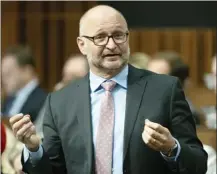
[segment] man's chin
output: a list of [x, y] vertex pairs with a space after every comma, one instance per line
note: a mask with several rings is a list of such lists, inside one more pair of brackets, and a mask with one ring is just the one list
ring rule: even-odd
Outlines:
[[126, 66], [126, 63], [121, 61], [122, 62], [118, 61], [113, 61], [115, 62], [107, 62], [103, 64], [103, 66], [105, 69], [112, 70], [116, 70], [121, 69], [125, 64]]

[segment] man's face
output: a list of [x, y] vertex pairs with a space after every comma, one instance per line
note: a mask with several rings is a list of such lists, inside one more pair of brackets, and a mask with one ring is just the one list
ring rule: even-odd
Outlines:
[[[128, 36], [126, 36], [127, 38], [126, 42], [120, 44], [116, 44], [112, 38], [109, 39], [107, 44], [104, 46], [99, 46], [95, 45], [92, 41], [86, 38], [82, 37], [80, 37], [80, 43], [77, 44], [81, 46], [79, 46], [83, 54], [87, 56], [90, 68], [94, 68], [104, 70], [113, 70], [122, 68], [128, 61], [130, 52], [129, 45], [129, 41]], [[95, 14], [97, 15], [91, 17], [86, 25], [87, 32], [86, 30], [84, 35], [89, 36], [97, 36], [98, 39], [108, 36], [112, 35], [117, 37], [120, 35], [125, 34], [128, 30], [127, 26], [123, 18], [118, 14], [113, 14], [108, 15], [104, 16]]]
[[21, 67], [19, 67], [18, 63], [17, 63], [15, 58], [13, 56], [7, 55], [9, 56], [5, 56], [2, 60], [2, 84], [3, 88], [7, 94], [8, 95], [10, 95], [16, 92], [20, 87], [22, 83], [22, 77], [23, 71]]
[[148, 65], [147, 69], [153, 72], [160, 74], [167, 74], [167, 76], [170, 72], [170, 67], [168, 63], [164, 60], [160, 60], [156, 59], [158, 60], [151, 60], [148, 64]]

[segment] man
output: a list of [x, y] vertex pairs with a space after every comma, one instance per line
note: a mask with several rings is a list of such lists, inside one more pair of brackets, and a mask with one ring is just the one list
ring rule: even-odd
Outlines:
[[65, 63], [63, 68], [62, 77], [63, 75], [61, 82], [58, 83], [54, 88], [55, 91], [60, 89], [67, 85], [68, 84], [73, 80], [75, 80], [79, 78], [83, 77], [87, 74], [88, 70], [88, 64], [86, 59], [83, 55], [77, 54], [79, 55], [71, 55]]
[[57, 174], [61, 173], [78, 174], [119, 174], [123, 173], [132, 174], [141, 174], [145, 173], [160, 174], [167, 174], [176, 171], [180, 171], [191, 174], [194, 173], [201, 174], [206, 172], [206, 167], [207, 155], [196, 135], [194, 122], [188, 105], [184, 97], [181, 87], [176, 78], [162, 75], [158, 75], [151, 72], [137, 69], [127, 64], [130, 52], [129, 49], [128, 29], [126, 21], [122, 15], [116, 10], [108, 6], [101, 5], [93, 8], [86, 12], [80, 21], [80, 29], [77, 41], [81, 53], [87, 57], [90, 69], [90, 73], [81, 80], [76, 81], [62, 90], [56, 92], [49, 95], [47, 99], [47, 109], [44, 121], [44, 138], [42, 147], [31, 122], [28, 115], [19, 114], [14, 116], [10, 120], [14, 133], [25, 145], [23, 153], [23, 163], [24, 171], [34, 174]]
[[36, 74], [34, 58], [32, 52], [29, 47], [21, 45], [17, 46], [13, 46], [7, 49], [7, 50], [3, 57], [2, 62], [2, 83], [3, 89], [6, 94], [6, 98], [4, 103], [3, 101], [2, 111], [2, 115], [10, 117], [11, 116], [20, 113], [31, 114], [31, 118], [33, 122], [34, 122], [47, 96], [43, 89], [40, 88], [38, 79]]

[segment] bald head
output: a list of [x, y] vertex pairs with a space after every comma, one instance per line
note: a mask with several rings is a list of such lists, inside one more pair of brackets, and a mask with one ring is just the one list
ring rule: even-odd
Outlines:
[[[96, 26], [100, 27], [102, 24], [107, 23], [113, 22], [115, 21], [110, 19], [112, 18], [116, 18], [116, 20], [126, 27], [127, 28], [128, 28], [127, 23], [123, 15], [117, 10], [109, 6], [105, 5], [98, 5], [88, 10], [81, 18], [79, 24], [79, 35], [85, 35], [92, 34], [91, 32], [92, 26]], [[89, 30], [90, 32], [88, 32]]]

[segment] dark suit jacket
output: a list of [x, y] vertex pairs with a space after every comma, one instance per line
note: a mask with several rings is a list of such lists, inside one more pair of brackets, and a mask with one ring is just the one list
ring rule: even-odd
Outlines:
[[[23, 105], [20, 111], [20, 113], [26, 114], [30, 114], [32, 122], [33, 120], [33, 123], [36, 119], [40, 110], [42, 107], [46, 99], [47, 95], [47, 93], [42, 89], [38, 86], [36, 86], [36, 87], [29, 95], [26, 101]], [[4, 109], [7, 104], [7, 100], [8, 101], [6, 98], [4, 105], [3, 103], [2, 111], [4, 114]]]
[[[177, 163], [174, 163], [174, 167], [178, 166], [183, 173], [194, 174], [205, 174], [206, 169], [207, 155], [203, 148], [201, 142], [197, 139], [194, 121], [180, 84], [176, 78], [164, 75], [158, 75], [148, 71], [140, 70], [129, 66], [128, 84], [126, 110], [125, 130], [124, 141], [124, 152], [123, 173], [130, 174], [164, 174], [173, 173], [167, 162], [163, 158], [160, 153], [149, 148], [142, 140], [142, 134], [144, 127], [144, 120], [147, 118], [152, 121], [160, 124], [168, 128], [172, 134], [179, 142], [182, 149]], [[65, 88], [48, 96], [47, 101], [47, 111], [44, 120], [44, 140], [43, 144], [44, 154], [42, 158], [36, 166], [32, 166], [29, 159], [24, 165], [24, 171], [34, 174], [90, 174], [94, 174], [94, 149], [92, 139], [91, 110], [90, 101], [90, 88], [88, 75], [86, 77], [71, 84]]]

